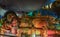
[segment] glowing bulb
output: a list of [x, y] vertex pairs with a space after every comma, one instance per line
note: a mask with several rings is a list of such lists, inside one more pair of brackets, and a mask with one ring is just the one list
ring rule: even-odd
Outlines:
[[52, 4], [51, 2], [50, 7], [51, 9]]
[[45, 7], [48, 8], [48, 5]]

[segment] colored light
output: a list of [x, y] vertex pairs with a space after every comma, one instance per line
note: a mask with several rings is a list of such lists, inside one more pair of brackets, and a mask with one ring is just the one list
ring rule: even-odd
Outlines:
[[47, 34], [48, 32], [48, 35], [55, 34], [56, 32], [52, 30], [48, 30]]
[[36, 30], [36, 35], [40, 35], [40, 30]]
[[27, 14], [29, 16], [33, 16], [33, 12], [32, 11]]
[[1, 22], [0, 24], [0, 28], [2, 26]]

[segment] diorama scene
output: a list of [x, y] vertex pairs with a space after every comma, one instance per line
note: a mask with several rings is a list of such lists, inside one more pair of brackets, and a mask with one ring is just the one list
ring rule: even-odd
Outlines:
[[0, 0], [0, 37], [60, 37], [60, 0]]

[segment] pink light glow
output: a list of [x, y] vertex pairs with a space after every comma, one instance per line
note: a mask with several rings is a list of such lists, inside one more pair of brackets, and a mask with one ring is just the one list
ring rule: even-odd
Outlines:
[[56, 32], [52, 30], [48, 30], [48, 35], [55, 34]]

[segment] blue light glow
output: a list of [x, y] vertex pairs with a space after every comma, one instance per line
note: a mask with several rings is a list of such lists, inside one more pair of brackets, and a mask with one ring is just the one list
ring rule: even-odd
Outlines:
[[57, 18], [57, 16], [55, 12], [47, 10], [41, 9], [40, 11], [41, 15], [45, 16], [46, 15], [53, 16], [53, 17]]
[[27, 14], [29, 16], [33, 16], [33, 12], [32, 11]]
[[45, 5], [49, 5], [49, 4], [54, 2], [55, 1], [57, 0], [48, 0]]

